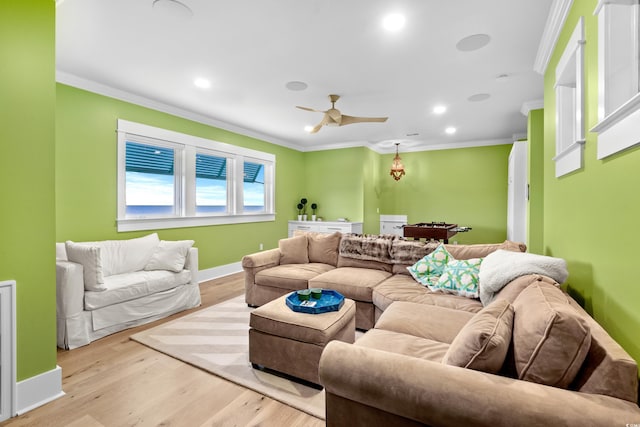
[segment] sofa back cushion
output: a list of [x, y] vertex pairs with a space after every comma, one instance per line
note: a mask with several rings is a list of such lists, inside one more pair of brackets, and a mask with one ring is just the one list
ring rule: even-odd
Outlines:
[[309, 262], [314, 263], [320, 263], [337, 266], [338, 260], [338, 249], [342, 235], [339, 231], [331, 234], [315, 232], [294, 231], [294, 236], [306, 236], [308, 244], [308, 254]]
[[280, 252], [280, 264], [302, 264], [309, 263], [308, 248], [308, 240], [306, 235], [301, 235], [279, 240], [278, 245]]
[[483, 244], [457, 245], [445, 244], [445, 247], [455, 259], [460, 260], [478, 258], [483, 258], [499, 249], [518, 252], [526, 252], [526, 245], [523, 243], [514, 242], [507, 240], [499, 244]]
[[513, 353], [516, 373], [519, 379], [562, 388], [567, 388], [575, 378], [582, 365], [589, 350], [591, 342], [590, 329], [586, 321], [570, 304], [567, 295], [558, 288], [545, 282], [535, 282], [522, 291], [513, 303], [515, 312], [513, 330]]
[[453, 340], [443, 359], [443, 363], [491, 373], [499, 372], [504, 363], [511, 341], [514, 311], [510, 303], [505, 300], [499, 299], [490, 304], [477, 313], [466, 323]]
[[104, 275], [107, 276], [143, 270], [149, 261], [160, 241], [157, 232], [143, 237], [124, 240], [109, 240], [94, 242], [87, 242], [86, 244], [99, 246], [101, 248], [102, 262]]

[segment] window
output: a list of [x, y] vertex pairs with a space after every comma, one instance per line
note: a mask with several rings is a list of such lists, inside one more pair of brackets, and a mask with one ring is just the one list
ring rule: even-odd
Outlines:
[[562, 176], [581, 168], [583, 163], [583, 155], [585, 139], [584, 121], [584, 41], [583, 18], [580, 19], [574, 31], [557, 66], [555, 87], [556, 99], [556, 155], [554, 159], [556, 166], [556, 177]]
[[590, 130], [598, 133], [597, 157], [601, 159], [640, 143], [640, 129], [637, 125], [640, 120], [640, 66], [639, 62], [640, 50], [640, 8], [638, 0], [608, 0], [599, 2], [594, 13], [598, 18], [598, 124]]
[[263, 221], [275, 220], [274, 203], [274, 185], [275, 159], [274, 155], [123, 120], [118, 120], [118, 231], [142, 230]]

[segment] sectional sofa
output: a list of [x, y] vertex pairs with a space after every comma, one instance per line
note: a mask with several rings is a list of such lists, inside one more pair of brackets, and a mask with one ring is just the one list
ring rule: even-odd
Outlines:
[[[353, 344], [331, 341], [322, 353], [319, 369], [320, 381], [326, 389], [327, 426], [411, 425], [454, 426], [572, 425], [579, 426], [640, 425], [637, 364], [559, 285], [567, 276], [555, 268], [557, 259], [524, 253], [524, 245], [512, 242], [483, 245], [440, 245], [435, 242], [422, 243], [386, 236], [325, 235], [300, 233], [292, 238], [280, 240], [279, 248], [243, 257], [248, 305], [259, 305], [297, 289], [319, 287], [335, 289], [356, 302], [356, 327], [367, 332]], [[408, 268], [443, 248], [454, 260], [480, 260], [479, 286], [487, 285], [482, 298], [432, 290], [429, 282], [419, 283]], [[495, 277], [503, 282], [495, 288]], [[522, 264], [521, 259], [536, 261]]]

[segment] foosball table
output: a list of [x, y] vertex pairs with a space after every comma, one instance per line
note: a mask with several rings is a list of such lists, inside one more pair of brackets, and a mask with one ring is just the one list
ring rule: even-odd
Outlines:
[[462, 227], [457, 224], [451, 224], [443, 222], [432, 222], [428, 223], [424, 223], [408, 224], [403, 226], [403, 233], [404, 237], [413, 238], [417, 240], [424, 238], [428, 240], [443, 240], [444, 243], [448, 243], [449, 239], [459, 232], [466, 232], [472, 229], [469, 227]]

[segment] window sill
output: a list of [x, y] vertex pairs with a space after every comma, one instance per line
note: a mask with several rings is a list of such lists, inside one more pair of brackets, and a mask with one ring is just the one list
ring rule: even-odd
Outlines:
[[265, 214], [253, 214], [231, 215], [209, 216], [185, 217], [161, 218], [130, 218], [117, 220], [117, 231], [121, 232], [175, 228], [195, 227], [202, 226], [262, 222], [275, 221], [275, 214]]
[[552, 159], [555, 162], [556, 168], [555, 174], [556, 178], [563, 176], [583, 167], [583, 155], [585, 140], [579, 140], [572, 144]]
[[627, 102], [603, 119], [589, 131], [598, 133], [597, 159], [602, 159], [640, 143], [640, 129], [637, 125], [640, 121], [640, 92]]

